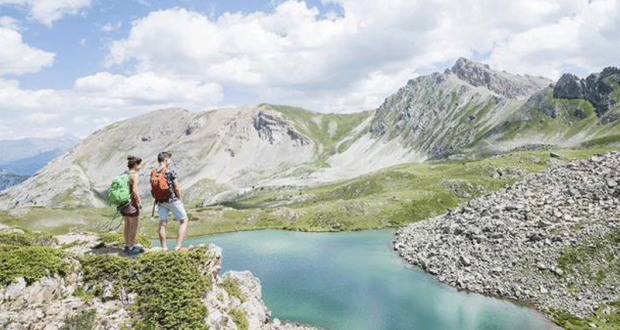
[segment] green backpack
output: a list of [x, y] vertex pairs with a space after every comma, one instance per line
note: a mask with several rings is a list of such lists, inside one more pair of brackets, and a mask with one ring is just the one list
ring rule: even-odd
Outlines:
[[128, 203], [130, 200], [131, 196], [129, 184], [129, 178], [128, 174], [121, 174], [113, 180], [111, 185], [108, 191], [108, 203], [119, 206]]

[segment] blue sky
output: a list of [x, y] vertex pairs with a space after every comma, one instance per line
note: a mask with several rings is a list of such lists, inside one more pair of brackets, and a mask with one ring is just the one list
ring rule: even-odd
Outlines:
[[[36, 20], [28, 19], [28, 12], [23, 6], [7, 5], [0, 7], [0, 16], [8, 16], [20, 19], [20, 24], [24, 30], [23, 38], [26, 43], [34, 47], [56, 53], [57, 56], [53, 66], [45, 68], [35, 74], [28, 74], [20, 77], [20, 85], [24, 88], [34, 89], [49, 88], [70, 88], [77, 78], [88, 75], [95, 70], [122, 73], [125, 67], [104, 68], [103, 63], [106, 52], [106, 44], [111, 40], [127, 35], [133, 20], [143, 17], [154, 11], [177, 7], [181, 7], [213, 17], [219, 16], [226, 12], [237, 12], [250, 13], [258, 11], [272, 11], [278, 2], [259, 0], [254, 1], [230, 0], [211, 1], [189, 0], [110, 0], [94, 0], [91, 8], [78, 15], [69, 15], [55, 22], [53, 26], [49, 27]], [[333, 4], [322, 5], [320, 1], [312, 0], [305, 3], [320, 9], [322, 13], [338, 12], [340, 7]], [[115, 29], [107, 32], [101, 29], [108, 24]]]
[[165, 107], [182, 107], [194, 111], [263, 102], [294, 105], [325, 112], [347, 112], [373, 109], [411, 78], [450, 67], [461, 56], [486, 63], [495, 68], [521, 74], [542, 75], [556, 80], [563, 72], [572, 72], [582, 76], [609, 66], [620, 66], [620, 0], [517, 0], [506, 2], [490, 0], [352, 0], [208, 1], [186, 0], [0, 0], [0, 95], [0, 139], [37, 136], [48, 137], [71, 133], [82, 137], [112, 122]]

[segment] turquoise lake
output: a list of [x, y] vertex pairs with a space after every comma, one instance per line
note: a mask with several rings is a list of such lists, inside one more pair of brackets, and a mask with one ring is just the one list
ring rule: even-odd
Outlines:
[[421, 330], [460, 329], [492, 330], [499, 329], [529, 330], [534, 329], [555, 329], [554, 325], [530, 309], [497, 299], [461, 292], [439, 282], [423, 271], [407, 266], [392, 249], [393, 231], [373, 231], [342, 233], [304, 233], [267, 230], [261, 231], [230, 233], [186, 240], [185, 245], [207, 243], [213, 243], [223, 248], [222, 273], [231, 270], [249, 270], [261, 280], [264, 301], [272, 312], [272, 317], [322, 327], [328, 330], [394, 330], [417, 329]]

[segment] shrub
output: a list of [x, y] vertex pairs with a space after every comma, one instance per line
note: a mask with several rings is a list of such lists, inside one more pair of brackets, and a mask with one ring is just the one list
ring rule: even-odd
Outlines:
[[202, 248], [190, 251], [173, 253], [147, 253], [137, 257], [134, 273], [135, 278], [132, 282], [132, 290], [137, 293], [136, 310], [141, 314], [141, 320], [136, 323], [136, 329], [207, 329], [203, 319], [207, 316], [207, 309], [200, 299], [204, 297], [211, 286], [210, 278], [205, 274], [199, 273], [209, 259]]
[[238, 330], [248, 330], [249, 326], [249, 323], [247, 317], [245, 313], [242, 309], [238, 308], [232, 308], [229, 313], [232, 318], [234, 322], [237, 326]]
[[43, 245], [48, 246], [58, 242], [51, 234], [43, 233], [33, 233], [27, 232], [22, 234], [20, 233], [0, 234], [0, 244], [12, 245], [21, 246], [21, 247], [26, 246]]
[[121, 256], [105, 254], [106, 255], [94, 255], [84, 256], [80, 261], [82, 268], [83, 281], [86, 288], [85, 293], [90, 293], [95, 296], [102, 297], [105, 283], [113, 283], [114, 288], [112, 293], [113, 297], [119, 297], [121, 287], [127, 287], [131, 276], [132, 260]]
[[95, 323], [96, 313], [94, 309], [84, 310], [74, 315], [69, 316], [65, 319], [64, 324], [59, 330], [91, 330], [95, 328]]
[[66, 275], [69, 270], [69, 264], [63, 260], [64, 256], [64, 251], [49, 247], [39, 246], [27, 246], [11, 250], [0, 252], [0, 285], [5, 285], [10, 283], [16, 278], [23, 277], [29, 284], [40, 279], [41, 277], [51, 275], [58, 274], [62, 276]]
[[242, 303], [245, 301], [240, 289], [239, 289], [237, 281], [233, 278], [229, 276], [228, 276], [224, 278], [223, 283], [223, 287], [226, 292], [231, 296], [237, 297]]

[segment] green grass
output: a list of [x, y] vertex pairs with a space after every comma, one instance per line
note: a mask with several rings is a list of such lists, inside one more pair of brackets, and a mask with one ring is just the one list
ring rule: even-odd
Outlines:
[[[303, 188], [278, 187], [258, 190], [233, 202], [205, 207], [194, 207], [187, 205], [188, 215], [191, 214], [188, 232], [189, 236], [201, 236], [216, 233], [262, 229], [281, 229], [303, 231], [348, 231], [395, 227], [425, 219], [437, 215], [471, 198], [497, 190], [515, 182], [517, 178], [507, 177], [492, 178], [497, 168], [511, 168], [533, 173], [546, 169], [552, 163], [548, 151], [522, 151], [491, 158], [485, 158], [477, 160], [403, 164], [342, 182]], [[76, 229], [81, 229], [92, 232], [122, 231], [120, 216], [112, 208], [96, 209], [75, 208], [59, 209], [32, 208], [15, 213], [0, 212], [0, 223], [59, 234]], [[148, 238], [155, 238], [158, 226], [157, 215], [151, 219], [150, 205], [146, 206], [147, 211], [141, 216], [139, 233]], [[613, 149], [605, 148], [553, 151], [566, 159], [581, 159]], [[465, 187], [469, 185], [483, 188], [474, 190], [450, 189], [446, 181], [457, 181]], [[169, 237], [176, 237], [178, 222], [170, 222], [167, 231]], [[122, 236], [115, 234], [117, 243], [121, 241]]]
[[568, 330], [585, 330], [592, 329], [591, 324], [595, 324], [597, 329], [606, 330], [615, 330], [620, 329], [620, 301], [615, 301], [603, 305], [596, 309], [593, 316], [585, 319], [580, 318], [563, 311], [550, 310], [548, 313], [554, 321], [555, 323]]
[[609, 281], [620, 281], [620, 256], [616, 256], [615, 248], [620, 244], [620, 229], [615, 229], [601, 239], [597, 238], [591, 238], [581, 242], [577, 245], [570, 246], [564, 250], [558, 259], [558, 266], [567, 274], [577, 273], [593, 281], [600, 283], [607, 279]]
[[[262, 104], [259, 106], [282, 113], [286, 118], [292, 122], [296, 130], [313, 140], [316, 144], [322, 148], [321, 154], [317, 156], [319, 161], [325, 160], [327, 156], [342, 152], [348, 148], [346, 144], [337, 149], [336, 145], [346, 137], [359, 125], [374, 113], [370, 111], [350, 114], [327, 114], [315, 112], [296, 107], [266, 104]], [[336, 129], [330, 131], [330, 125]]]

